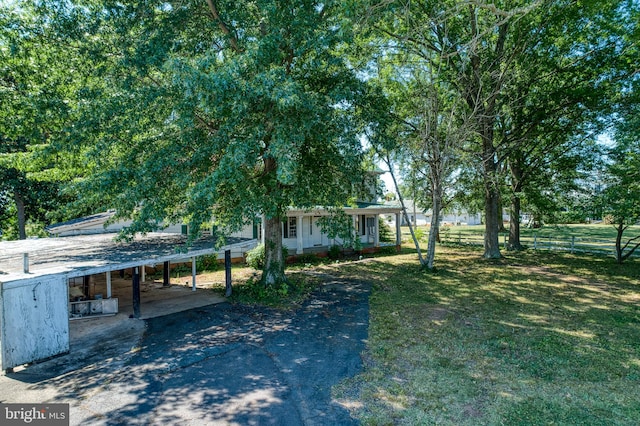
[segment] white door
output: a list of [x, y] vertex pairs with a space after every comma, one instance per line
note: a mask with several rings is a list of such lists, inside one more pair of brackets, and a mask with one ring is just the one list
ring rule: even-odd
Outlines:
[[310, 223], [309, 229], [311, 245], [314, 246], [322, 246], [322, 238], [321, 229], [318, 225], [318, 217], [313, 217], [309, 217]]

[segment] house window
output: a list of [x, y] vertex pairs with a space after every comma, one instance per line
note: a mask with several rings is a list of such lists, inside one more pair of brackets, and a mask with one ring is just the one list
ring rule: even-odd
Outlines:
[[359, 219], [359, 221], [360, 235], [366, 235], [366, 226], [365, 215], [361, 215]]
[[297, 218], [293, 217], [289, 217], [285, 222], [284, 227], [283, 237], [286, 238], [296, 238], [297, 236]]

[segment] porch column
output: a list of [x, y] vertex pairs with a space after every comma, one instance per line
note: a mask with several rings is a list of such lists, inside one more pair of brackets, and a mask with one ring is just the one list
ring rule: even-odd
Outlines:
[[147, 266], [143, 265], [141, 267], [141, 281], [144, 282], [146, 281], [146, 267]]
[[296, 232], [297, 230], [296, 236], [297, 234], [297, 247], [296, 254], [303, 254], [303, 249], [304, 251], [303, 244], [303, 216], [299, 215], [297, 217]]
[[106, 283], [107, 291], [106, 298], [109, 299], [112, 297], [112, 286], [111, 275], [111, 271], [107, 271], [106, 274]]
[[355, 237], [354, 241], [359, 240], [361, 240], [360, 231], [358, 224], [358, 215], [353, 215], [352, 218], [352, 227], [354, 231], [355, 235]]
[[196, 291], [196, 256], [192, 257], [192, 291]]
[[375, 231], [374, 238], [374, 244], [375, 248], [380, 246], [379, 233], [379, 216], [377, 213], [374, 217], [374, 233]]
[[265, 227], [266, 219], [265, 215], [262, 215], [261, 222], [261, 242], [264, 246], [265, 242]]
[[400, 246], [401, 244], [401, 213], [396, 213], [396, 246]]

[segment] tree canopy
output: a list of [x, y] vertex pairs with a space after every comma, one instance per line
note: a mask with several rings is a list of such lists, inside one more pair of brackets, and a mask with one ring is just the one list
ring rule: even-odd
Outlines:
[[28, 221], [43, 223], [56, 217], [57, 205], [64, 204], [64, 198], [61, 194], [61, 182], [68, 179], [71, 170], [63, 155], [51, 155], [51, 143], [62, 140], [73, 109], [72, 94], [76, 82], [71, 72], [76, 63], [64, 45], [57, 44], [46, 19], [38, 15], [31, 5], [19, 9], [17, 5], [0, 7], [0, 191], [3, 207], [0, 217], [0, 226], [6, 239], [15, 236], [24, 239], [27, 235], [26, 225]]
[[305, 207], [345, 204], [360, 165], [361, 153], [358, 131], [364, 126], [358, 121], [366, 89], [339, 51], [350, 38], [350, 27], [338, 1], [308, 1], [290, 2], [257, 0], [245, 2], [219, 1], [195, 2], [142, 1], [134, 4], [107, 1], [66, 3], [51, 10], [61, 24], [60, 32], [82, 48], [87, 59], [95, 64], [93, 81], [80, 94], [81, 115], [71, 138], [86, 151], [90, 169], [79, 190], [90, 204], [117, 209], [117, 216], [135, 219], [127, 234], [156, 230], [168, 222], [187, 221], [195, 234], [202, 225], [213, 221], [221, 235], [259, 217], [265, 216], [266, 259], [263, 280], [270, 285], [284, 280], [281, 223], [289, 206]]
[[[265, 224], [266, 258], [263, 280], [267, 285], [285, 281], [282, 253], [282, 223], [289, 207], [345, 206], [362, 175], [363, 144], [374, 146], [389, 162], [399, 160], [422, 194], [416, 198], [435, 208], [426, 264], [432, 268], [439, 213], [450, 200], [484, 210], [486, 258], [498, 257], [503, 204], [511, 207], [509, 247], [518, 249], [520, 212], [557, 209], [558, 192], [573, 193], [586, 181], [584, 172], [600, 153], [594, 149], [596, 137], [622, 121], [614, 137], [629, 140], [634, 122], [627, 113], [637, 106], [638, 34], [638, 3], [632, 0], [440, 1], [409, 2], [372, 0], [355, 2], [255, 0], [240, 3], [225, 0], [185, 1], [42, 0], [37, 2], [17, 1], [1, 7], [0, 54], [0, 189], [1, 221], [15, 221], [23, 231], [27, 217], [42, 218], [53, 209], [41, 202], [68, 196], [76, 212], [117, 209], [116, 218], [134, 219], [122, 237], [155, 230], [171, 223], [188, 222], [192, 237], [203, 227], [215, 227], [221, 237], [262, 216]], [[628, 171], [629, 143], [618, 144], [607, 183], [624, 181], [616, 166]]]
[[[435, 90], [455, 91], [456, 98], [466, 104], [466, 109], [459, 109], [458, 128], [465, 126], [467, 136], [461, 144], [471, 162], [466, 165], [476, 169], [465, 176], [481, 176], [484, 202], [485, 234], [485, 258], [499, 257], [498, 231], [502, 228], [502, 202], [506, 195], [512, 202], [513, 217], [510, 242], [513, 247], [519, 247], [520, 199], [526, 189], [531, 193], [536, 183], [534, 177], [554, 167], [571, 168], [582, 146], [607, 126], [603, 121], [611, 113], [616, 94], [637, 68], [632, 48], [638, 41], [628, 36], [637, 24], [634, 15], [637, 5], [632, 2], [615, 0], [605, 3], [597, 1], [571, 2], [555, 0], [534, 1], [464, 2], [453, 0], [417, 2], [367, 2], [362, 6], [380, 50], [379, 57], [392, 56], [397, 57], [399, 72], [386, 75], [392, 86], [411, 75], [410, 69], [420, 68], [431, 73], [430, 85]], [[557, 177], [575, 178], [571, 174], [555, 173]]]

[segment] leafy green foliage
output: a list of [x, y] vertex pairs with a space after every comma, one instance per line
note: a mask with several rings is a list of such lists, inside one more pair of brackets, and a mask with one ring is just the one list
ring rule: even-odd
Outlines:
[[352, 217], [347, 215], [342, 209], [334, 210], [333, 215], [321, 217], [318, 221], [318, 224], [321, 228], [322, 232], [326, 234], [329, 239], [334, 239], [339, 238], [342, 242], [341, 246], [352, 248], [357, 251], [361, 249], [362, 244], [356, 229], [354, 229]]
[[247, 252], [246, 261], [247, 265], [257, 270], [261, 270], [264, 266], [265, 249], [264, 244], [260, 244]]
[[[247, 252], [246, 261], [247, 265], [257, 270], [262, 270], [265, 266], [265, 244], [259, 244], [254, 248]], [[288, 250], [285, 246], [282, 249], [282, 256], [285, 260], [288, 255]]]
[[4, 231], [3, 238], [26, 238], [28, 229], [43, 235], [42, 225], [53, 221], [67, 218], [58, 206], [71, 198], [62, 191], [62, 184], [77, 173], [78, 164], [73, 162], [73, 157], [56, 151], [55, 146], [67, 133], [75, 102], [73, 91], [76, 86], [75, 78], [82, 65], [72, 53], [68, 46], [53, 42], [56, 38], [50, 19], [39, 16], [33, 2], [12, 2], [0, 5], [0, 192], [2, 196], [3, 212], [0, 216], [0, 226]]
[[339, 259], [342, 255], [342, 248], [338, 245], [333, 245], [329, 248], [328, 253], [328, 257], [333, 260], [335, 260]]
[[198, 256], [196, 263], [196, 267], [198, 271], [215, 271], [221, 268], [217, 258], [217, 254], [212, 255]]
[[623, 233], [631, 226], [640, 223], [640, 141], [635, 134], [629, 138], [622, 138], [617, 146], [612, 150], [610, 156], [613, 162], [608, 166], [609, 179], [602, 195], [603, 199], [603, 217], [608, 216], [617, 230], [616, 245], [616, 260], [621, 263], [630, 257], [640, 246], [640, 235], [633, 236], [623, 242]]
[[[240, 229], [247, 220], [264, 215], [276, 229], [264, 235], [272, 242], [282, 238], [278, 226], [288, 206], [344, 205], [360, 166], [361, 148], [357, 133], [364, 125], [365, 87], [341, 55], [341, 48], [350, 41], [350, 27], [338, 1], [307, 1], [286, 4], [276, 1], [170, 3], [148, 0], [136, 3], [66, 2], [50, 11], [65, 38], [77, 41], [88, 59], [96, 64], [95, 77], [80, 91], [83, 96], [74, 130], [68, 141], [70, 148], [87, 150], [89, 169], [88, 178], [77, 183], [85, 204], [117, 209], [117, 218], [131, 217], [134, 221], [126, 235], [154, 230], [169, 222], [188, 221], [195, 237], [200, 226], [213, 218], [221, 235]], [[275, 276], [267, 276], [269, 282], [285, 277], [275, 244]]]
[[[469, 177], [462, 192], [484, 198], [486, 232], [484, 257], [499, 257], [498, 232], [501, 226], [502, 203], [512, 202], [513, 221], [519, 221], [521, 201], [528, 201], [527, 208], [542, 210], [555, 207], [552, 193], [573, 190], [589, 164], [592, 138], [609, 124], [605, 118], [638, 69], [637, 38], [637, 4], [616, 0], [605, 2], [591, 0], [577, 3], [550, 0], [541, 2], [508, 1], [464, 3], [453, 0], [434, 2], [360, 2], [364, 16], [372, 22], [363, 45], [379, 47], [368, 70], [380, 79], [391, 104], [391, 121], [397, 120], [396, 131], [381, 135], [376, 142], [386, 150], [409, 144], [407, 176], [422, 198], [437, 195], [442, 189], [433, 185], [432, 174], [448, 183], [446, 168], [441, 168], [453, 151], [442, 148], [453, 133], [461, 134], [462, 160], [454, 169], [456, 177]], [[440, 148], [436, 161], [427, 165], [433, 147]], [[514, 223], [512, 245], [517, 246], [518, 224]], [[425, 142], [411, 146], [407, 141], [421, 136]], [[471, 206], [472, 199], [463, 202]]]
[[391, 229], [391, 228], [388, 223], [384, 220], [380, 220], [378, 225], [379, 229], [379, 238], [380, 242], [387, 242], [385, 243], [395, 242], [395, 234]]
[[317, 287], [318, 283], [317, 281], [308, 276], [295, 277], [290, 278], [287, 283], [279, 283], [278, 285], [266, 286], [259, 280], [250, 280], [243, 284], [238, 285], [234, 285], [233, 293], [230, 299], [233, 302], [248, 305], [259, 305], [268, 306], [280, 309], [291, 309], [307, 298], [310, 293]]

